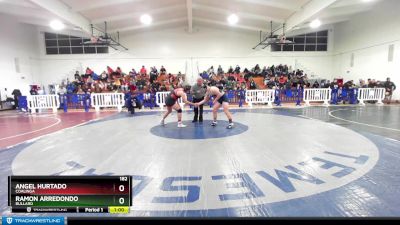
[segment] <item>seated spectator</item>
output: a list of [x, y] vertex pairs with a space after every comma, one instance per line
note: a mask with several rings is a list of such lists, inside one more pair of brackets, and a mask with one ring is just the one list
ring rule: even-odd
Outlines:
[[257, 86], [253, 78], [251, 76], [249, 79], [249, 88], [250, 90], [254, 90], [257, 89]]
[[162, 92], [168, 91], [165, 83], [161, 85], [159, 90]]
[[233, 74], [234, 70], [233, 70], [232, 66], [230, 66], [228, 72], [228, 74]]
[[211, 76], [215, 74], [213, 66], [211, 66], [207, 71], [207, 73]]
[[144, 89], [146, 85], [146, 81], [142, 78], [139, 78], [136, 82], [136, 85], [139, 91], [145, 90]]
[[76, 71], [74, 75], [74, 80], [77, 80], [78, 79], [79, 81], [80, 77], [79, 71]]
[[86, 69], [85, 75], [89, 76], [90, 75], [94, 72], [88, 67]]
[[261, 74], [265, 79], [268, 74], [267, 68], [268, 67], [264, 66], [261, 72]]
[[286, 78], [282, 75], [281, 75], [278, 80], [279, 84], [279, 87], [282, 88], [284, 87], [286, 82]]
[[351, 81], [346, 81], [348, 82], [344, 83], [343, 88], [348, 89], [350, 89], [354, 87], [354, 85], [353, 80], [349, 80]]
[[137, 74], [137, 73], [133, 67], [132, 69], [129, 73], [129, 75], [133, 78], [135, 78]]
[[229, 73], [227, 80], [233, 81], [237, 81], [236, 80], [235, 76], [233, 76], [233, 73]]
[[147, 71], [144, 65], [142, 65], [142, 67], [140, 71], [140, 73], [143, 77], [143, 75], [147, 75]]
[[60, 85], [59, 90], [58, 88], [58, 93], [56, 94], [62, 95], [67, 94], [67, 90], [65, 85]]
[[202, 71], [204, 72], [200, 74], [200, 78], [201, 77], [205, 80], [209, 80], [210, 79], [209, 75], [206, 71]]
[[312, 84], [312, 88], [319, 88], [320, 87], [320, 83], [319, 85], [318, 81], [315, 81], [313, 85]]
[[333, 82], [330, 83], [330, 88], [333, 89], [337, 89], [339, 87], [337, 79], [334, 79]]
[[372, 79], [369, 79], [368, 88], [375, 88], [376, 87], [376, 83], [375, 79], [371, 80]]
[[115, 70], [116, 76], [120, 77], [122, 75], [122, 71], [120, 67], [117, 67], [116, 72]]
[[362, 88], [367, 88], [367, 85], [363, 79], [359, 79], [359, 87]]
[[256, 67], [255, 65], [253, 73], [256, 75], [260, 75], [261, 74], [261, 70], [259, 64], [256, 64]]
[[77, 94], [85, 94], [85, 92], [83, 91], [81, 86], [79, 86], [78, 89]]
[[241, 69], [238, 64], [235, 68], [234, 72], [237, 74], [239, 74], [241, 71]]
[[160, 73], [162, 74], [166, 74], [166, 70], [163, 65], [162, 67], [161, 65]]
[[106, 71], [103, 71], [101, 75], [100, 74], [100, 78], [102, 81], [106, 81], [108, 77], [108, 73], [107, 75]]
[[150, 73], [150, 83], [152, 83], [157, 80], [158, 76], [158, 72], [156, 68], [154, 67], [152, 67]]
[[327, 82], [324, 84], [325, 85], [321, 87], [325, 88], [330, 88], [331, 83], [328, 79]]
[[376, 88], [383, 88], [384, 87], [382, 82], [381, 84], [381, 81], [376, 81]]
[[221, 66], [220, 64], [217, 70], [217, 74], [219, 75], [224, 74], [224, 72]]
[[114, 71], [111, 67], [107, 66], [107, 71], [109, 76], [112, 76], [114, 73]]

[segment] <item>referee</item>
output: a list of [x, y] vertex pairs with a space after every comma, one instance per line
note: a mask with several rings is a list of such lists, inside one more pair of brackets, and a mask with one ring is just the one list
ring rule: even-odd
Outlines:
[[[202, 78], [198, 78], [196, 84], [192, 86], [191, 91], [193, 97], [193, 101], [191, 102], [196, 103], [201, 101], [204, 99], [206, 91], [206, 88], [203, 87], [203, 80]], [[201, 105], [198, 107], [194, 107], [194, 118], [192, 122], [194, 123], [198, 121], [201, 123], [203, 122], [203, 105]], [[200, 107], [200, 112], [199, 114], [199, 109]]]

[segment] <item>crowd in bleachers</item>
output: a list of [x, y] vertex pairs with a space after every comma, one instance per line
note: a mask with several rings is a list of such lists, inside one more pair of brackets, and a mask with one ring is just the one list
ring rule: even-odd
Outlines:
[[[198, 75], [204, 79], [206, 84], [217, 86], [226, 90], [277, 89], [316, 88], [344, 88], [348, 89], [360, 87], [382, 87], [392, 91], [397, 87], [389, 79], [385, 82], [368, 79], [368, 81], [360, 80], [357, 84], [352, 80], [346, 81], [334, 79], [333, 81], [325, 80], [310, 80], [305, 72], [301, 70], [293, 70], [286, 65], [281, 65], [264, 66], [262, 69], [258, 64], [250, 69], [246, 68], [242, 69], [238, 64], [234, 69], [232, 66], [226, 71], [220, 66], [215, 70], [213, 66]], [[123, 72], [119, 66], [114, 70], [108, 66], [107, 69], [99, 74], [87, 67], [84, 75], [77, 71], [72, 81], [68, 80], [60, 85], [59, 94], [68, 93], [68, 94], [75, 93], [79, 94], [90, 93], [115, 92], [121, 92], [125, 93], [134, 91], [148, 93], [152, 93], [172, 90], [180, 84], [190, 90], [191, 85], [186, 80], [186, 76], [180, 72], [176, 74], [167, 73], [166, 67], [162, 66], [159, 71], [154, 65], [148, 71], [144, 65], [137, 71], [133, 69], [127, 73]]]

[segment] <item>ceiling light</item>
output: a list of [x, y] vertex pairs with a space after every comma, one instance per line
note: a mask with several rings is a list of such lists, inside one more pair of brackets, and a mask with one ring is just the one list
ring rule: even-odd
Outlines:
[[231, 14], [227, 19], [228, 23], [231, 25], [232, 25], [236, 24], [239, 20], [238, 16], [235, 14]]
[[62, 22], [58, 20], [54, 20], [50, 22], [50, 27], [54, 30], [61, 30], [65, 28], [64, 22], [63, 24]]
[[142, 24], [148, 25], [152, 23], [152, 17], [150, 15], [146, 14], [142, 15], [140, 18], [140, 22], [141, 20]]
[[321, 26], [321, 21], [318, 19], [313, 20], [310, 24], [310, 27], [313, 28], [317, 28]]

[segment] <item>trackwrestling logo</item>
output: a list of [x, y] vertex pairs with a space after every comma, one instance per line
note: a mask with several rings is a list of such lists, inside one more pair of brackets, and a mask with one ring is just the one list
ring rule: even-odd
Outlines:
[[43, 224], [62, 225], [64, 225], [64, 217], [3, 217], [2, 222], [3, 224], [14, 225], [24, 225]]

